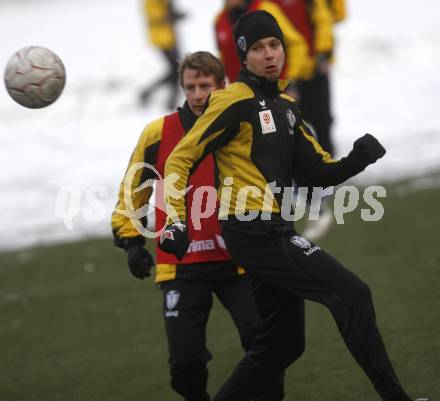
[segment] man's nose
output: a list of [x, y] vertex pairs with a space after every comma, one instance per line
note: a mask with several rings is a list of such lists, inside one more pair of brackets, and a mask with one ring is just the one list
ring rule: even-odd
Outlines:
[[273, 59], [274, 57], [274, 52], [270, 47], [266, 47], [265, 50], [265, 59]]
[[203, 92], [201, 88], [197, 87], [195, 89], [195, 96], [198, 100], [199, 99], [202, 97], [203, 97]]

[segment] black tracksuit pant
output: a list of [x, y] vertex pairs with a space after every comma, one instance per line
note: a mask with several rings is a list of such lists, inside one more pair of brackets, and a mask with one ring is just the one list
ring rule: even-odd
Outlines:
[[[261, 322], [255, 302], [251, 294], [251, 285], [248, 276], [238, 276], [233, 278], [210, 280], [179, 279], [167, 281], [161, 284], [164, 297], [164, 305], [165, 325], [168, 341], [170, 374], [171, 372], [171, 387], [187, 401], [208, 401], [207, 386], [208, 377], [207, 364], [212, 357], [206, 345], [206, 328], [213, 301], [214, 293], [231, 316], [238, 331], [243, 348], [247, 351], [261, 326]], [[268, 387], [253, 401], [279, 401], [284, 398], [283, 383], [284, 373], [273, 379]]]
[[247, 272], [255, 281], [255, 296], [263, 322], [263, 328], [236, 369], [214, 399], [216, 401], [248, 401], [264, 389], [264, 385], [295, 361], [304, 351], [304, 308], [303, 299], [319, 302], [329, 309], [350, 352], [368, 376], [377, 391], [383, 399], [409, 400], [402, 389], [387, 354], [375, 321], [375, 313], [369, 287], [332, 257], [294, 232], [291, 223], [287, 223], [279, 219], [270, 221], [255, 220], [251, 222], [223, 222], [223, 237], [229, 251], [236, 262], [246, 268]]

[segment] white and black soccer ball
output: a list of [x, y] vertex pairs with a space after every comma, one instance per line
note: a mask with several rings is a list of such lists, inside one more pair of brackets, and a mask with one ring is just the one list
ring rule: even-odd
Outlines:
[[12, 55], [7, 64], [5, 69], [4, 76], [5, 85], [9, 94], [16, 102], [25, 107], [34, 109], [46, 107], [56, 101], [62, 92], [65, 84], [66, 77], [65, 68], [60, 58], [53, 52], [47, 48], [32, 46], [23, 48]]

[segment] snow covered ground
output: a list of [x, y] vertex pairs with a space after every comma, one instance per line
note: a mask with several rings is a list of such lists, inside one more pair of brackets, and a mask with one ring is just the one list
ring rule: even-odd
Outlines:
[[[104, 235], [110, 233], [109, 218], [116, 199], [118, 186], [131, 152], [144, 125], [166, 111], [164, 93], [158, 94], [151, 106], [143, 109], [137, 105], [137, 93], [143, 85], [158, 76], [164, 65], [160, 56], [147, 42], [139, 0], [2, 0], [0, 4], [0, 70], [14, 51], [24, 46], [41, 45], [54, 50], [64, 61], [68, 75], [65, 91], [58, 101], [47, 109], [31, 110], [20, 107], [10, 99], [4, 87], [0, 84], [0, 209], [1, 213], [0, 248], [16, 248], [42, 242], [63, 241], [90, 235]], [[382, 181], [423, 174], [440, 168], [440, 114], [437, 110], [440, 93], [440, 81], [437, 70], [440, 63], [440, 4], [435, 0], [426, 0], [416, 6], [413, 1], [348, 0], [349, 18], [337, 28], [338, 44], [336, 62], [333, 75], [335, 124], [334, 135], [339, 154], [348, 152], [354, 139], [367, 131], [382, 139], [388, 151], [387, 157], [362, 175], [364, 182]], [[190, 16], [180, 26], [182, 50], [187, 52], [201, 49], [215, 51], [212, 29], [213, 16], [221, 8], [222, 0], [180, 0], [177, 5]], [[68, 211], [72, 218], [66, 223], [60, 216]]]

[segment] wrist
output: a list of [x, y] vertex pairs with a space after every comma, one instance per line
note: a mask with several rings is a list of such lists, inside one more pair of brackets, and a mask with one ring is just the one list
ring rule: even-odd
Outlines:
[[370, 163], [368, 160], [367, 155], [361, 150], [357, 148], [353, 148], [353, 149], [349, 154], [347, 158], [352, 166], [353, 167], [362, 170], [366, 168]]

